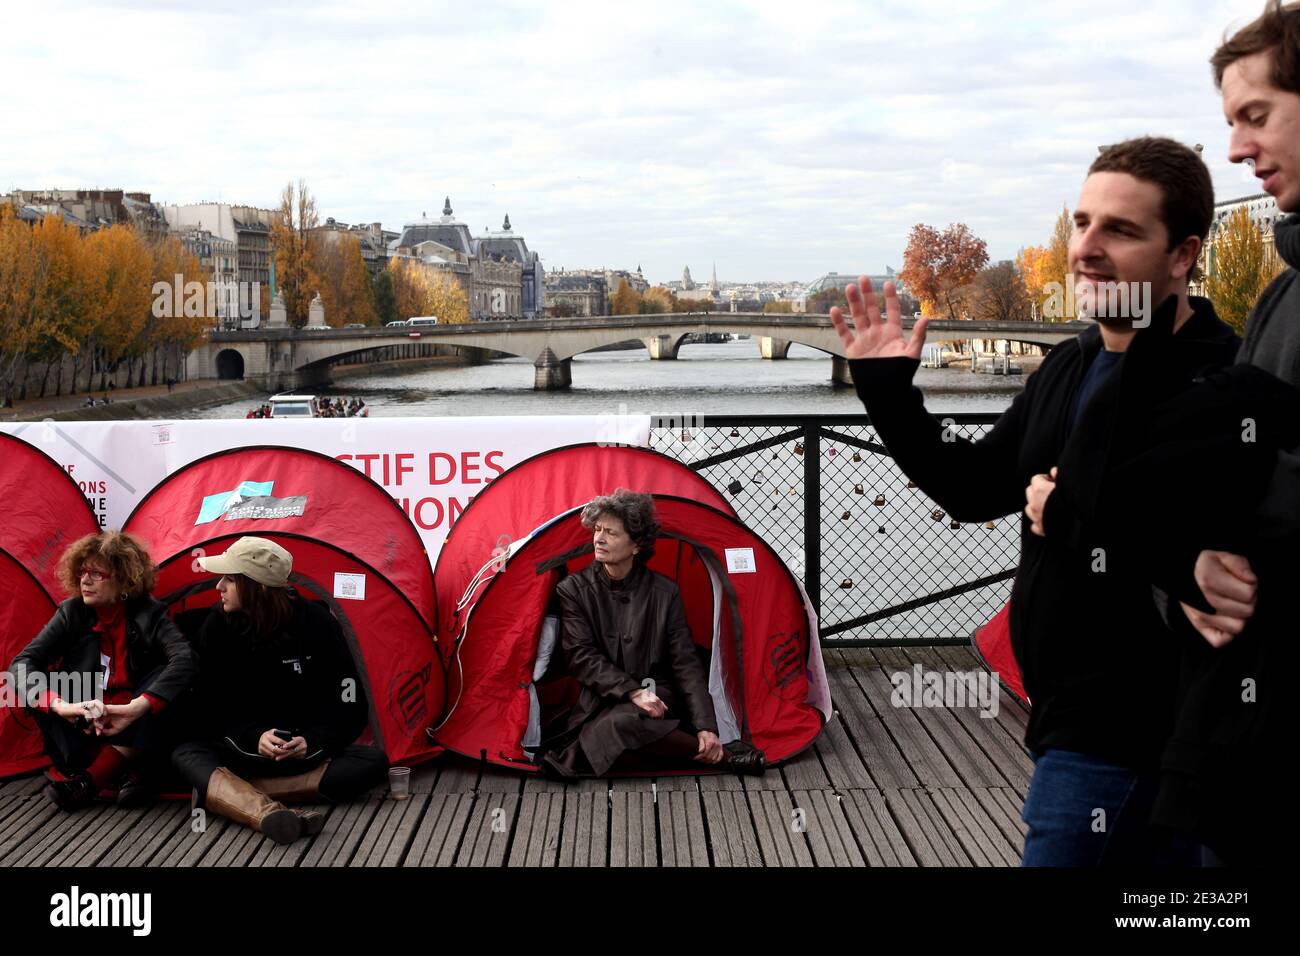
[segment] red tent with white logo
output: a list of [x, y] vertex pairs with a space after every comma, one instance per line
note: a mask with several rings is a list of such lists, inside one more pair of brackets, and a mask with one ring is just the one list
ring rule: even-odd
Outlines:
[[[100, 531], [98, 520], [80, 489], [58, 463], [32, 444], [6, 433], [0, 433], [0, 501], [4, 501], [4, 520], [0, 522], [0, 654], [0, 663], [6, 671], [11, 661], [51, 619], [59, 603], [67, 597], [54, 572], [59, 559], [68, 546], [81, 537]], [[0, 778], [23, 774], [47, 765], [42, 739], [32, 719], [17, 702], [6, 699], [0, 710]], [[4, 693], [18, 695], [19, 688], [8, 688]]]
[[351, 466], [319, 453], [291, 447], [263, 446], [223, 450], [185, 465], [146, 494], [127, 519], [124, 529], [149, 541], [159, 565], [156, 594], [177, 612], [213, 605], [216, 576], [200, 568], [196, 556], [220, 553], [245, 534], [273, 540], [293, 554], [293, 584], [304, 597], [324, 602], [341, 624], [365, 687], [371, 714], [370, 731], [393, 763], [413, 763], [436, 753], [424, 731], [444, 710], [444, 672], [428, 622], [434, 619], [432, 576], [420, 535], [398, 504], [380, 485]]
[[[648, 567], [678, 583], [693, 637], [710, 676], [710, 690], [724, 743], [742, 739], [763, 750], [771, 763], [786, 759], [810, 745], [832, 712], [814, 615], [800, 584], [772, 548], [733, 515], [688, 498], [658, 494], [653, 495], [662, 532]], [[580, 525], [581, 504], [554, 515], [500, 558], [463, 607], [448, 678], [448, 714], [429, 735], [449, 750], [496, 764], [530, 770], [541, 727], [577, 697], [578, 685], [552, 658], [562, 654], [561, 625], [549, 609], [554, 588], [565, 575], [585, 568], [592, 560], [591, 533]], [[592, 447], [583, 452], [593, 458], [606, 451]], [[669, 467], [645, 457], [650, 467]], [[646, 481], [627, 482], [639, 491]]]

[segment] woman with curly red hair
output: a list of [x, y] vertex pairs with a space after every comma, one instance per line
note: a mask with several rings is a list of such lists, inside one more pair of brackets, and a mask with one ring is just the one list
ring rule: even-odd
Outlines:
[[61, 556], [57, 573], [69, 595], [40, 633], [16, 656], [10, 667], [43, 736], [46, 754], [65, 779], [49, 783], [44, 792], [61, 809], [72, 810], [91, 802], [101, 789], [121, 783], [117, 799], [119, 806], [132, 806], [147, 801], [150, 757], [164, 763], [176, 741], [170, 706], [193, 682], [198, 670], [189, 644], [173, 623], [165, 606], [151, 596], [155, 570], [146, 546], [139, 538], [113, 530], [77, 539]]

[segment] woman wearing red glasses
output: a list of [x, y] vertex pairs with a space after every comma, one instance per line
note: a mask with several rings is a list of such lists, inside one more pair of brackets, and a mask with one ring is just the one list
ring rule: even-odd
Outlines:
[[166, 709], [193, 682], [197, 668], [190, 645], [170, 619], [165, 606], [150, 596], [154, 583], [154, 566], [143, 542], [131, 535], [108, 531], [80, 538], [61, 557], [56, 571], [69, 596], [41, 632], [14, 658], [11, 669], [44, 738], [46, 754], [65, 779], [49, 783], [44, 792], [61, 809], [72, 810], [91, 802], [101, 789], [119, 784], [118, 805], [132, 806], [149, 800], [148, 773], [154, 757], [163, 766], [174, 744], [174, 711]]

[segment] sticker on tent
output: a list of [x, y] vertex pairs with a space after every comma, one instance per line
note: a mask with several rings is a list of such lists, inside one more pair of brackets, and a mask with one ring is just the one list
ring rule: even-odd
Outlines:
[[725, 550], [727, 568], [730, 573], [756, 573], [756, 566], [753, 548], [734, 548]]
[[307, 495], [278, 498], [267, 496], [250, 498], [231, 505], [226, 510], [224, 520], [251, 519], [274, 519], [303, 516], [306, 508]]
[[365, 574], [336, 572], [334, 578], [333, 596], [337, 599], [354, 600], [365, 600], [366, 578]]
[[231, 506], [241, 502], [248, 497], [265, 496], [272, 495], [274, 481], [259, 482], [243, 481], [234, 491], [227, 491], [206, 496], [202, 500], [200, 511], [194, 525], [207, 523], [221, 518]]

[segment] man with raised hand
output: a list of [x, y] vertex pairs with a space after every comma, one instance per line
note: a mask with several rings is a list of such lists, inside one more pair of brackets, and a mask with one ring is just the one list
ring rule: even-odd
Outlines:
[[1092, 397], [1107, 383], [1140, 329], [1152, 325], [1165, 330], [1163, 375], [1189, 381], [1205, 369], [1230, 363], [1240, 342], [1206, 300], [1188, 296], [1187, 284], [1213, 216], [1213, 192], [1208, 172], [1197, 154], [1170, 139], [1142, 138], [1107, 147], [1092, 165], [1077, 204], [1068, 260], [1083, 298], [1101, 304], [1122, 283], [1130, 302], [1147, 303], [1141, 314], [1109, 315], [1099, 308], [1096, 326], [1052, 350], [990, 431], [976, 442], [966, 441], [925, 411], [920, 391], [911, 386], [925, 340], [926, 320], [917, 320], [909, 340], [902, 326], [899, 298], [892, 283], [884, 284], [885, 316], [867, 278], [845, 289], [853, 326], [838, 308], [831, 310], [858, 392], [874, 425], [903, 472], [958, 521], [981, 522], [1023, 511], [1028, 493], [1032, 512], [1022, 519], [1022, 551], [1010, 604], [1011, 639], [1033, 705], [1025, 739], [1036, 763], [1023, 814], [1028, 826], [1024, 865], [1187, 864], [1195, 862], [1195, 847], [1150, 824], [1161, 753], [1172, 728], [1179, 663], [1178, 647], [1156, 608], [1149, 582], [1137, 575], [1107, 574], [1107, 564], [1123, 557], [1102, 554], [1064, 535], [1036, 534], [1042, 515], [1033, 511], [1035, 493], [1041, 497], [1073, 436], [1097, 440], [1098, 422], [1085, 429]]

